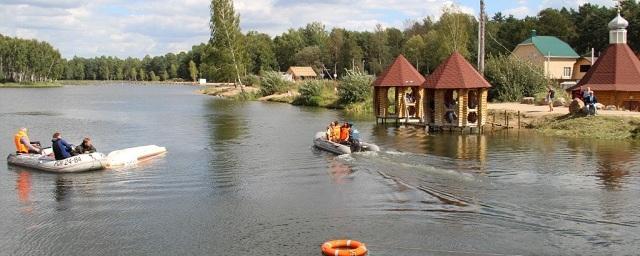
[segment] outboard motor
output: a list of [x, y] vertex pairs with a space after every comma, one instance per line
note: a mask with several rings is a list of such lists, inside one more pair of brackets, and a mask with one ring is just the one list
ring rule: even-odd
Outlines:
[[352, 153], [353, 152], [361, 152], [362, 150], [362, 144], [360, 140], [360, 134], [358, 130], [356, 129], [351, 129], [350, 140], [350, 145]]

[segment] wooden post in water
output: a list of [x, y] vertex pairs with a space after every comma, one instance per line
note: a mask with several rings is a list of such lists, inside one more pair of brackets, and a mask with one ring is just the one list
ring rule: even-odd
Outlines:
[[508, 128], [508, 119], [507, 110], [505, 110], [504, 115], [504, 123], [506, 128]]
[[521, 122], [520, 111], [518, 111], [518, 129], [522, 128], [521, 127]]

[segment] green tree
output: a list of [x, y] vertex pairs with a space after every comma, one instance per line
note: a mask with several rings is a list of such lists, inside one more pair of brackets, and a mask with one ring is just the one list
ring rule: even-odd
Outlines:
[[129, 73], [130, 75], [130, 80], [137, 81], [137, 73], [136, 68], [131, 68]]
[[157, 76], [154, 71], [150, 71], [149, 74], [150, 81], [159, 81], [160, 79], [161, 78]]
[[578, 37], [576, 31], [577, 28], [572, 20], [572, 17], [569, 11], [565, 7], [559, 10], [548, 8], [539, 12], [536, 26], [538, 32], [542, 35], [555, 36], [567, 42], [571, 45], [573, 45]]
[[144, 68], [140, 68], [140, 70], [138, 74], [139, 74], [140, 80], [141, 81], [146, 81], [147, 79], [146, 70]]
[[532, 64], [526, 60], [505, 55], [498, 56], [490, 56], [486, 64], [486, 70], [485, 75], [487, 79], [492, 85], [489, 92], [489, 96], [491, 100], [509, 102], [520, 101], [522, 97], [531, 96], [535, 96], [536, 93], [543, 92], [550, 81], [545, 77], [544, 72], [541, 66]]
[[210, 24], [211, 35], [210, 46], [209, 64], [213, 65], [214, 69], [215, 78], [221, 81], [225, 81], [229, 82], [234, 81], [242, 87], [241, 75], [246, 74], [246, 68], [248, 60], [246, 52], [243, 43], [243, 36], [240, 29], [240, 16], [235, 14], [234, 6], [232, 0], [212, 0], [210, 11], [211, 15]]
[[317, 72], [321, 72], [323, 64], [321, 60], [322, 56], [322, 53], [319, 46], [308, 46], [298, 51], [294, 56], [296, 66], [310, 66]]
[[279, 36], [276, 36], [274, 40], [275, 50], [276, 55], [278, 64], [280, 64], [280, 71], [283, 71], [287, 69], [291, 66], [295, 65], [295, 61], [294, 56], [298, 51], [305, 47], [305, 41], [302, 33], [298, 31], [293, 29], [289, 29], [288, 31]]
[[263, 71], [277, 70], [278, 66], [276, 56], [274, 50], [274, 44], [269, 35], [252, 31], [246, 35], [247, 49], [247, 53], [249, 57], [250, 61], [250, 66], [249, 70], [254, 74], [258, 74]]
[[189, 62], [189, 69], [190, 77], [193, 82], [196, 82], [196, 80], [198, 76], [198, 70], [194, 61], [192, 60], [190, 61]]
[[[418, 35], [414, 35], [408, 40], [402, 49], [404, 55], [419, 71], [421, 65], [420, 63], [425, 57], [423, 53], [426, 46], [425, 42], [422, 36]], [[421, 66], [425, 66], [424, 62]]]

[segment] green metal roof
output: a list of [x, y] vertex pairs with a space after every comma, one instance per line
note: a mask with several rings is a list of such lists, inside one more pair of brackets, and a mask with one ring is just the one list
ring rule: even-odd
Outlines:
[[526, 44], [532, 44], [539, 50], [542, 55], [552, 57], [560, 57], [579, 58], [580, 56], [572, 49], [570, 45], [556, 37], [552, 36], [533, 36], [521, 43], [521, 45]]

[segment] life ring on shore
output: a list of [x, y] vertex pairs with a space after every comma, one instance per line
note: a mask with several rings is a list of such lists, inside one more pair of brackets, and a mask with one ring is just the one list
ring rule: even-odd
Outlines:
[[[321, 247], [322, 251], [325, 256], [362, 256], [367, 255], [367, 249], [364, 243], [358, 241], [350, 240], [336, 240], [330, 241], [324, 243]], [[342, 249], [346, 247], [348, 249]]]

